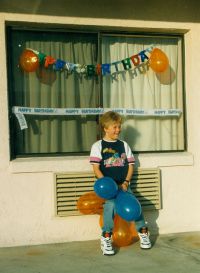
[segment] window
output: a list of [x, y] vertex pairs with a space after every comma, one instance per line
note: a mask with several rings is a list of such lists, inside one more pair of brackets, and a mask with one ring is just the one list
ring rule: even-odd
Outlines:
[[[7, 38], [9, 93], [10, 110], [14, 106], [44, 108], [93, 108], [152, 109], [178, 109], [183, 113], [179, 116], [138, 116], [128, 115], [124, 117], [124, 123], [121, 138], [127, 141], [135, 152], [181, 151], [185, 149], [183, 100], [182, 43], [182, 36], [167, 37], [163, 36], [128, 34], [115, 34], [99, 32], [56, 31], [34, 30], [26, 30], [14, 27], [7, 27]], [[92, 144], [100, 137], [97, 115], [25, 115], [28, 128], [21, 131], [16, 115], [12, 112], [10, 120], [11, 143], [12, 157], [40, 155], [59, 155], [75, 153], [88, 153]], [[52, 64], [45, 68], [43, 64], [34, 72], [28, 73], [19, 68], [19, 62], [20, 56], [25, 48], [30, 48], [53, 58], [67, 61], [72, 64], [81, 64], [85, 65], [98, 64], [108, 64], [119, 63], [112, 66], [110, 74], [89, 76], [85, 74], [71, 72], [66, 69], [58, 72]], [[121, 61], [148, 48], [153, 46], [163, 50], [168, 57], [170, 65], [166, 72], [156, 73], [149, 68], [148, 61], [125, 70]]]
[[[162, 50], [168, 57], [170, 65], [167, 70], [161, 73], [156, 73], [144, 63], [128, 71], [124, 70], [115, 77], [103, 77], [103, 97], [104, 107], [117, 108], [115, 107], [142, 109], [178, 109], [183, 110], [183, 93], [182, 58], [182, 39], [178, 37], [132, 37], [106, 36], [102, 38], [103, 58], [102, 62], [108, 62], [112, 63], [115, 60], [124, 60], [128, 56], [132, 56], [134, 52], [140, 52], [152, 45]], [[184, 141], [183, 114], [180, 118], [164, 117], [135, 117], [129, 116], [125, 118], [124, 129], [121, 136], [126, 139], [134, 151], [176, 151], [184, 149]]]

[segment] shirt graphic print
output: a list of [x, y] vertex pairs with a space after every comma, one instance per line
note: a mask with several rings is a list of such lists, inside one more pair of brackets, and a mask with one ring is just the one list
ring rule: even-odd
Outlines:
[[130, 164], [134, 164], [135, 160], [130, 148], [126, 142], [121, 140], [111, 141], [100, 140], [93, 144], [93, 145], [91, 149], [90, 158], [90, 163], [93, 164], [98, 164], [100, 165], [100, 169], [104, 176], [110, 177], [114, 179], [115, 180], [117, 184], [119, 184], [123, 183], [126, 178], [128, 170], [128, 165]]

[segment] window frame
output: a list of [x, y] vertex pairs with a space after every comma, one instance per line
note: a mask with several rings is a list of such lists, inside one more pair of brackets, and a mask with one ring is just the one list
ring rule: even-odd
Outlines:
[[[50, 24], [27, 23], [21, 22], [6, 22], [6, 40], [7, 62], [8, 93], [9, 117], [10, 151], [10, 159], [12, 160], [16, 158], [42, 157], [46, 157], [79, 156], [84, 156], [89, 154], [89, 152], [74, 152], [52, 153], [40, 153], [16, 155], [14, 148], [14, 136], [15, 128], [16, 124], [15, 117], [12, 112], [12, 108], [14, 100], [14, 96], [12, 93], [13, 88], [13, 84], [10, 79], [12, 72], [11, 62], [9, 53], [12, 45], [9, 43], [10, 39], [11, 32], [15, 30], [28, 31], [52, 32], [57, 31], [65, 33], [71, 32], [76, 33], [86, 33], [90, 34], [93, 33], [97, 34], [98, 38], [98, 49], [100, 53], [98, 56], [98, 60], [101, 64], [101, 41], [103, 36], [137, 37], [161, 37], [166, 38], [177, 37], [181, 39], [181, 43], [182, 47], [181, 49], [182, 55], [182, 82], [183, 88], [182, 92], [183, 98], [183, 128], [184, 148], [183, 150], [146, 151], [134, 151], [135, 154], [147, 154], [179, 152], [183, 152], [187, 151], [188, 144], [187, 141], [187, 129], [186, 106], [185, 81], [185, 51], [184, 34], [175, 32], [176, 33], [165, 33], [161, 31], [144, 31], [136, 30], [132, 28], [128, 28], [104, 27], [98, 26], [94, 27], [88, 26], [82, 26], [68, 25], [67, 26]], [[99, 97], [99, 107], [103, 107], [103, 85], [102, 76], [103, 75], [99, 76], [100, 85], [98, 97]], [[100, 138], [100, 131], [96, 133]], [[97, 116], [97, 124], [99, 119], [99, 116]]]

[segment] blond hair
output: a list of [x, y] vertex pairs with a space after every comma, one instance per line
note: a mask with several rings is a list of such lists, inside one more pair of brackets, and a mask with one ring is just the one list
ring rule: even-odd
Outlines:
[[109, 125], [115, 123], [120, 123], [120, 124], [122, 123], [122, 119], [121, 115], [116, 112], [112, 111], [109, 111], [105, 113], [101, 116], [100, 120], [100, 124], [102, 132], [104, 132], [104, 128], [108, 128]]

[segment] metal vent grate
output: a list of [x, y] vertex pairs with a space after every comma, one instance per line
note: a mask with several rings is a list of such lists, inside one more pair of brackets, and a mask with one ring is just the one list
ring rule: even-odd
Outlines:
[[[56, 203], [56, 214], [59, 216], [80, 215], [76, 205], [78, 200], [80, 196], [88, 192], [93, 191], [93, 186], [96, 179], [93, 173], [89, 172], [89, 173], [82, 172], [80, 173], [59, 173], [55, 174], [56, 196], [55, 195]], [[160, 170], [156, 168], [157, 169], [139, 169], [135, 170], [131, 182], [131, 189], [142, 205], [143, 209], [161, 209], [160, 192]]]
[[134, 194], [140, 202], [142, 206], [143, 210], [148, 209], [161, 209], [161, 195], [160, 186], [161, 182], [160, 173], [160, 169], [156, 168], [154, 169], [150, 168], [152, 169], [137, 169], [137, 171], [135, 171], [131, 181], [131, 188]]

